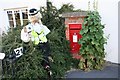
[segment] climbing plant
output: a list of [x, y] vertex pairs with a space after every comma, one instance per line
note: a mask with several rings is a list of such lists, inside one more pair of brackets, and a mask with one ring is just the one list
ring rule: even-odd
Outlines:
[[83, 37], [79, 40], [79, 44], [81, 44], [80, 53], [80, 54], [82, 57], [80, 60], [79, 64], [79, 68], [84, 70], [87, 71], [94, 69], [102, 69], [103, 65], [105, 62], [104, 57], [105, 59], [104, 43], [105, 45], [107, 40], [104, 36], [104, 34], [103, 30], [104, 26], [101, 22], [101, 18], [98, 12], [96, 11], [89, 11], [87, 16], [88, 17], [84, 18], [84, 21], [82, 25], [82, 31], [81, 29], [80, 33], [82, 36]]

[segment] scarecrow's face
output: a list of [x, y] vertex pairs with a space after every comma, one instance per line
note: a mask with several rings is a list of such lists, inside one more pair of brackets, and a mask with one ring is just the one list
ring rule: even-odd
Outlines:
[[38, 22], [38, 20], [36, 16], [30, 16], [30, 22], [33, 23]]

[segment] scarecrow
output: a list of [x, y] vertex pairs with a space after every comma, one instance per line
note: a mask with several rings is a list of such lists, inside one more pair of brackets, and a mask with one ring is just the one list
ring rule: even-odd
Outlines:
[[[45, 70], [47, 70], [48, 74], [51, 75], [52, 75], [52, 71], [50, 69], [49, 59], [50, 55], [50, 48], [47, 37], [45, 36], [47, 35], [51, 32], [50, 31], [46, 26], [42, 24], [41, 19], [42, 17], [40, 13], [37, 9], [33, 8], [29, 10], [29, 14], [30, 18], [29, 16], [30, 23], [28, 25], [24, 26], [22, 30], [21, 31], [21, 40], [26, 44], [30, 42], [31, 40], [32, 42], [35, 46], [35, 48], [42, 51], [43, 52], [43, 56], [44, 60], [41, 62], [43, 63], [41, 63]], [[26, 50], [25, 46], [24, 48], [23, 46], [23, 50]]]

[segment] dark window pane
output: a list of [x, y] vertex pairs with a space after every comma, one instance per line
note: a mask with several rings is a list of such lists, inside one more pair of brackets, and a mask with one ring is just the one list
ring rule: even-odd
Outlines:
[[9, 21], [10, 27], [13, 27], [14, 25], [13, 21]]
[[28, 20], [23, 20], [23, 25], [27, 25], [28, 24]]
[[20, 16], [20, 15], [19, 11], [14, 11], [15, 19], [16, 23], [16, 27], [17, 26], [21, 25]]
[[23, 19], [28, 19], [28, 13], [26, 12], [22, 12], [22, 15]]
[[8, 14], [8, 16], [9, 20], [13, 20], [13, 18], [12, 14]]

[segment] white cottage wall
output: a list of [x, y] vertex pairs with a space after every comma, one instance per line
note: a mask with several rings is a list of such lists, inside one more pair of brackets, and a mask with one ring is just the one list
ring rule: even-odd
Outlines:
[[[105, 47], [106, 53], [107, 51], [106, 58], [104, 58], [108, 61], [115, 63], [119, 63], [118, 60], [118, 1], [120, 1], [120, 0], [98, 0], [98, 10], [102, 18], [102, 23], [105, 24], [105, 30], [104, 28], [105, 35], [106, 37], [109, 33], [110, 34], [107, 45]], [[33, 7], [37, 7], [39, 8], [41, 6], [46, 6], [46, 0], [16, 0], [18, 1], [14, 0], [3, 0], [1, 1], [0, 2], [0, 28], [2, 27], [3, 29], [3, 26], [7, 26], [8, 24], [7, 17], [5, 13], [4, 14], [3, 9], [13, 8], [18, 7], [26, 7], [24, 6]], [[95, 0], [74, 0], [76, 1], [70, 0], [49, 0], [53, 2], [53, 5], [57, 7], [57, 8], [61, 8], [59, 7], [63, 5], [61, 4], [68, 3], [72, 4], [75, 6], [75, 10], [76, 9], [88, 10], [88, 1], [92, 2], [90, 3], [91, 9], [92, 11], [93, 9], [93, 1]]]

